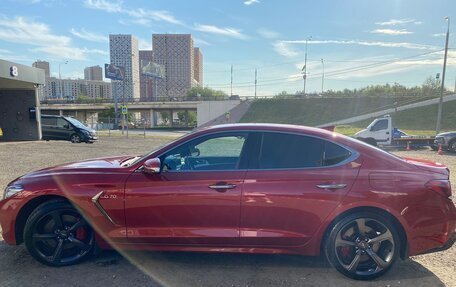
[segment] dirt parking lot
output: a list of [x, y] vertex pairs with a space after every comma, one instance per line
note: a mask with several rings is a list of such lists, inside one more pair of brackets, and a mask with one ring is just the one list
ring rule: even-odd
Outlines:
[[[0, 235], [0, 286], [339, 286], [456, 286], [456, 246], [444, 252], [419, 256], [400, 262], [386, 275], [374, 281], [360, 282], [347, 279], [328, 266], [323, 259], [303, 256], [187, 253], [132, 252], [121, 254], [114, 251], [105, 251], [80, 265], [60, 268], [51, 268], [38, 263], [29, 256], [24, 246], [9, 246], [2, 241]], [[72, 144], [68, 142], [35, 142], [15, 144], [0, 143], [0, 196], [8, 182], [27, 172], [53, 165], [95, 157], [125, 154], [142, 154], [170, 141], [172, 137], [161, 136], [147, 139], [136, 137], [128, 139], [117, 137], [103, 137], [96, 144]], [[456, 155], [447, 154], [440, 156], [429, 150], [394, 152], [401, 156], [431, 159], [445, 164], [454, 172], [450, 176], [456, 191]]]

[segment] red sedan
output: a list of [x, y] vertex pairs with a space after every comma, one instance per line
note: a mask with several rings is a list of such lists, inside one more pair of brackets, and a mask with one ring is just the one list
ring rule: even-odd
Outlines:
[[456, 210], [451, 198], [451, 188], [448, 169], [440, 164], [426, 161], [400, 158], [351, 138], [320, 129], [288, 125], [244, 124], [218, 126], [194, 132], [144, 156], [136, 157], [128, 156], [96, 159], [49, 168], [24, 175], [9, 184], [0, 203], [0, 218], [4, 240], [10, 244], [25, 244], [31, 255], [41, 262], [53, 266], [76, 264], [91, 255], [95, 247], [121, 249], [261, 253], [293, 253], [315, 256], [325, 254], [331, 264], [344, 275], [357, 279], [370, 279], [381, 275], [391, 268], [396, 259], [446, 249], [455, 242]]

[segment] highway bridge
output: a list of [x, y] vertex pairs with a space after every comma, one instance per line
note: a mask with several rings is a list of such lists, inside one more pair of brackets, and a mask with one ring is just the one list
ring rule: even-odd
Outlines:
[[[136, 101], [126, 102], [129, 113], [135, 114], [140, 114], [142, 118], [147, 118], [147, 121], [151, 123], [151, 127], [156, 126], [158, 121], [160, 120], [159, 113], [165, 111], [173, 115], [180, 111], [188, 112], [193, 111], [197, 111], [197, 122], [199, 126], [227, 112], [236, 106], [240, 104], [240, 100], [217, 100], [215, 101], [174, 101], [146, 102]], [[83, 122], [93, 122], [98, 120], [98, 113], [113, 107], [114, 104], [109, 102], [95, 103], [67, 103], [62, 101], [60, 102], [43, 102], [40, 109], [42, 114], [68, 115], [76, 118]], [[118, 103], [119, 109], [122, 104]]]

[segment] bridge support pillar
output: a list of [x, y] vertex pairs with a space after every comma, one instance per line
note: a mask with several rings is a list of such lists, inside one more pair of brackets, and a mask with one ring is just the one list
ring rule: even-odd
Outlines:
[[152, 128], [157, 126], [157, 116], [155, 111], [153, 110], [155, 109], [150, 109], [150, 127]]
[[59, 115], [62, 116], [63, 116], [63, 110], [59, 110]]

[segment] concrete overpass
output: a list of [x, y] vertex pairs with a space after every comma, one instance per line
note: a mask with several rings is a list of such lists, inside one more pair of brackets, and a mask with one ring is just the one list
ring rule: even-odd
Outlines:
[[[182, 111], [186, 112], [193, 111], [197, 111], [197, 121], [199, 126], [227, 112], [240, 103], [240, 100], [219, 100], [215, 101], [179, 101], [157, 102], [130, 102], [126, 104], [130, 113], [141, 113], [142, 117], [147, 117], [152, 126], [157, 126], [157, 113], [165, 111], [173, 115], [177, 112]], [[113, 103], [57, 103], [53, 104], [49, 103], [41, 103], [41, 114], [50, 114], [69, 115], [74, 117], [83, 122], [89, 122], [98, 121], [98, 113], [113, 107]], [[123, 104], [119, 103], [119, 108]]]

